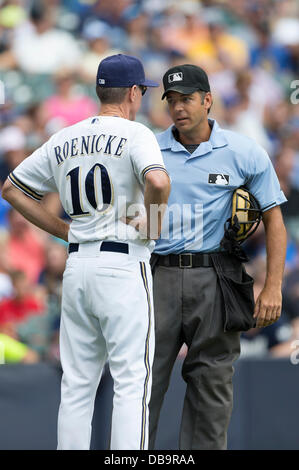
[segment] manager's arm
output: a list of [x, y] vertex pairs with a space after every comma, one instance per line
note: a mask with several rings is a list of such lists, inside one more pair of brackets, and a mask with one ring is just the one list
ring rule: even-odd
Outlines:
[[139, 214], [136, 218], [126, 217], [122, 220], [127, 224], [130, 225], [140, 232], [141, 236], [146, 239], [157, 240], [160, 236], [163, 218], [167, 205], [168, 199], [170, 192], [170, 180], [168, 175], [165, 171], [155, 170], [149, 172], [145, 175], [144, 198], [144, 205], [146, 210], [146, 214]]
[[27, 196], [20, 190], [18, 189], [7, 179], [2, 189], [2, 198], [8, 202], [30, 222], [54, 236], [62, 239], [68, 241], [69, 224], [63, 221], [63, 220], [47, 211], [43, 205]]
[[146, 209], [147, 219], [147, 234], [149, 239], [158, 239], [161, 232], [163, 217], [166, 209], [171, 186], [170, 185], [170, 180], [168, 175], [165, 171], [155, 170], [147, 173], [145, 177], [144, 204]]
[[280, 318], [282, 303], [282, 295], [281, 291], [286, 252], [287, 239], [287, 235], [282, 216], [280, 207], [277, 206], [263, 213], [263, 222], [265, 227], [266, 237], [267, 266], [265, 284], [261, 292], [256, 301], [254, 316], [257, 320], [257, 327], [262, 327], [270, 325]]

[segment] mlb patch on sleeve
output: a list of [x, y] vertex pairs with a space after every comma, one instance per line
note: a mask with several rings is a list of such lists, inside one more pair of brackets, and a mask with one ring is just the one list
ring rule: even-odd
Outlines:
[[217, 174], [209, 174], [209, 178], [208, 183], [211, 184], [224, 185], [228, 185], [229, 183], [229, 175], [221, 174], [223, 173], [219, 173]]

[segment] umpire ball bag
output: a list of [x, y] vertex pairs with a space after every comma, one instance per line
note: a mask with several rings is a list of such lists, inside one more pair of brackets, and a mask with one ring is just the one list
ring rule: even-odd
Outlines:
[[[240, 187], [234, 191], [232, 199], [232, 215], [224, 225], [224, 235], [221, 241], [221, 245], [230, 256], [218, 254], [212, 255], [214, 265], [219, 281], [220, 288], [222, 293], [224, 306], [224, 331], [245, 331], [256, 326], [256, 321], [253, 317], [255, 303], [253, 289], [254, 280], [246, 271], [244, 267], [241, 263], [248, 261], [248, 257], [240, 244], [255, 232], [262, 218], [262, 212], [259, 204], [255, 197], [244, 187]], [[227, 275], [226, 268], [231, 265], [232, 273], [234, 267], [234, 275]], [[241, 277], [235, 276], [238, 270], [237, 265], [242, 270]]]
[[259, 204], [256, 198], [244, 187], [240, 187], [234, 191], [232, 199], [232, 216], [224, 223], [224, 236], [221, 242], [221, 246], [227, 251], [235, 255], [244, 261], [248, 261], [248, 258], [240, 246], [245, 240], [255, 232], [259, 225], [262, 218], [262, 212]]

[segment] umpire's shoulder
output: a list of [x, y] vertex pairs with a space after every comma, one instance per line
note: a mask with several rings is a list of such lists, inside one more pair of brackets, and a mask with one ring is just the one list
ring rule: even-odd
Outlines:
[[162, 132], [160, 132], [156, 134], [155, 135], [156, 138], [161, 150], [166, 149], [171, 147], [171, 140], [175, 138], [173, 137], [172, 133], [172, 130], [173, 126], [170, 126], [169, 128]]
[[256, 157], [261, 158], [268, 158], [268, 155], [265, 149], [258, 143], [253, 139], [241, 133], [226, 129], [222, 129], [223, 134], [228, 144], [229, 149], [239, 156], [245, 158], [249, 158], [251, 159]]

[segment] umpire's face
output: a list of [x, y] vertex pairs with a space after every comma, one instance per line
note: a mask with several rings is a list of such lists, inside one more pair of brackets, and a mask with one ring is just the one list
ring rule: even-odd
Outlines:
[[191, 94], [184, 94], [173, 91], [168, 91], [166, 99], [171, 117], [176, 127], [180, 133], [185, 134], [191, 133], [207, 120], [208, 109], [211, 107], [212, 101], [211, 93], [207, 92], [203, 97], [198, 91]]

